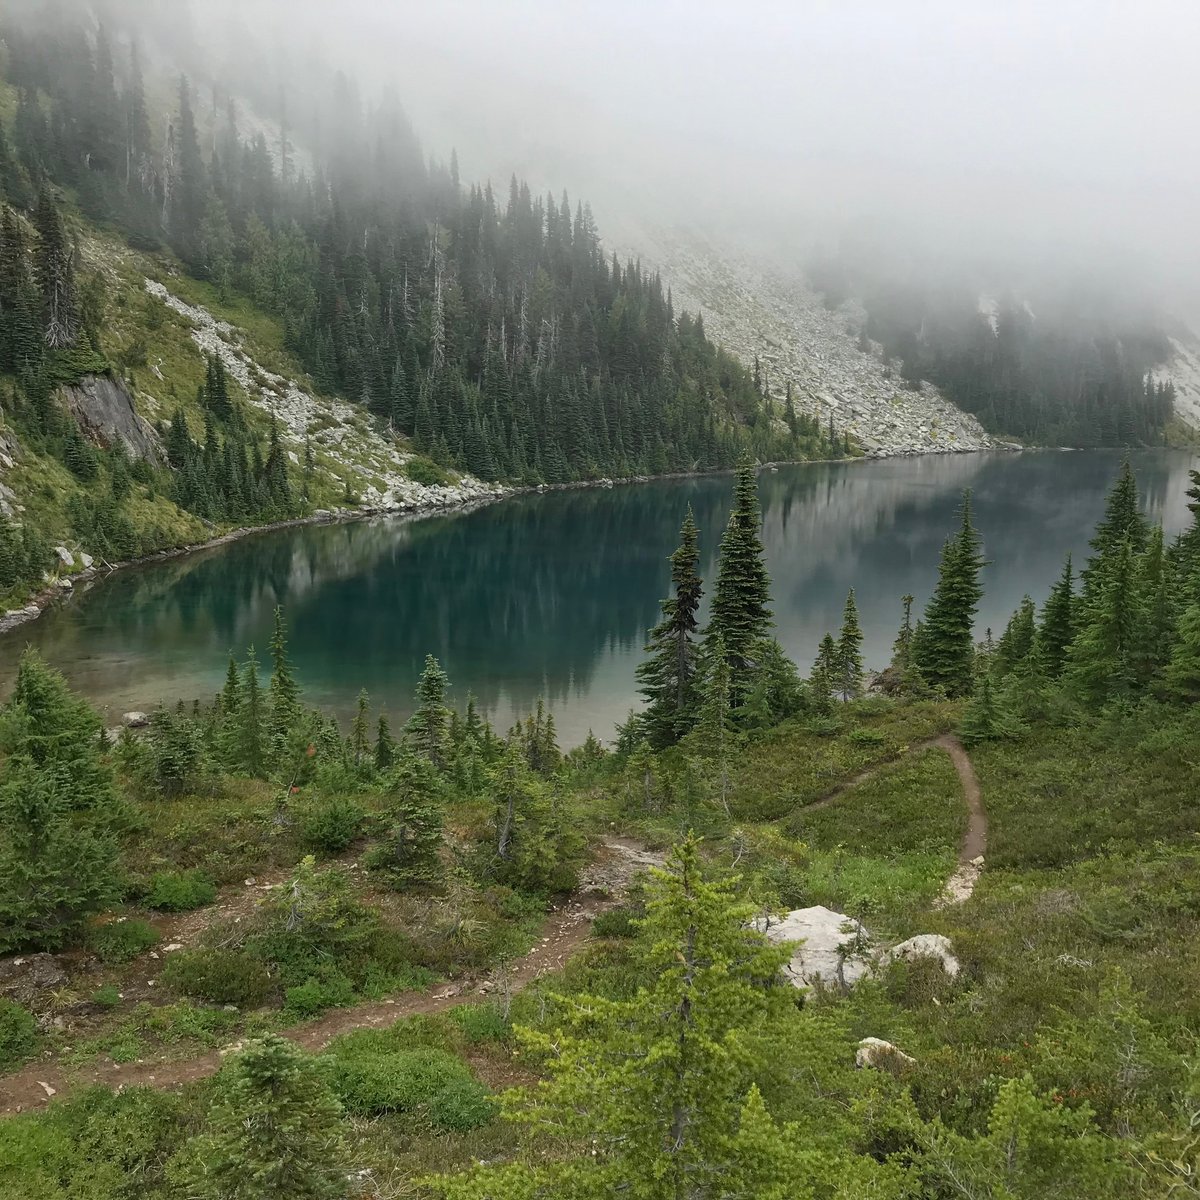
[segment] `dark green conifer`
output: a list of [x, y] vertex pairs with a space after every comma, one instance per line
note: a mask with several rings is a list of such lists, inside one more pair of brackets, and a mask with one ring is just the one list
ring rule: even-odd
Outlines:
[[861, 651], [863, 636], [857, 613], [854, 590], [850, 589], [845, 603], [842, 627], [836, 649], [835, 688], [845, 703], [862, 695], [863, 665]]
[[406, 735], [417, 752], [440, 770], [447, 765], [449, 746], [449, 710], [446, 704], [447, 677], [434, 656], [427, 654], [416, 692], [417, 707], [405, 728]]
[[1076, 602], [1073, 586], [1072, 561], [1068, 556], [1061, 575], [1051, 591], [1043, 610], [1041, 624], [1037, 633], [1037, 647], [1042, 666], [1048, 678], [1060, 677], [1067, 658], [1068, 650], [1075, 635], [1075, 616]]
[[766, 636], [772, 623], [769, 607], [769, 580], [764, 561], [764, 550], [760, 536], [760, 515], [755, 468], [750, 460], [744, 458], [738, 465], [734, 493], [734, 506], [720, 544], [719, 566], [706, 640], [713, 644], [719, 637], [729, 665], [731, 680], [731, 694], [735, 708], [749, 688], [754, 644]]
[[973, 686], [974, 664], [973, 626], [975, 614], [982, 595], [979, 573], [985, 562], [980, 551], [981, 540], [971, 521], [971, 496], [969, 490], [963, 493], [960, 533], [946, 542], [942, 552], [937, 587], [925, 611], [920, 634], [913, 642], [913, 661], [922, 678], [931, 686], [942, 689], [948, 696], [966, 695]]
[[644, 715], [647, 735], [654, 746], [661, 748], [673, 743], [686, 733], [696, 719], [698, 700], [697, 686], [698, 652], [694, 639], [702, 588], [699, 572], [698, 533], [690, 505], [680, 532], [680, 544], [671, 557], [673, 595], [661, 602], [662, 620], [651, 632], [646, 648], [647, 658], [637, 669], [640, 691], [648, 703]]

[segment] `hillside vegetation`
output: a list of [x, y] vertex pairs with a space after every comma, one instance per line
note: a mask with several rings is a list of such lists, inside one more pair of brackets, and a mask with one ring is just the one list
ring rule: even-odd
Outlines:
[[[721, 548], [709, 626], [698, 630], [694, 525], [685, 517], [671, 588], [639, 674], [647, 704], [626, 722], [616, 753], [589, 742], [564, 757], [542, 707], [502, 737], [467, 703], [452, 708], [445, 673], [429, 658], [408, 726], [394, 733], [364, 695], [349, 731], [304, 706], [279, 613], [266, 683], [251, 653], [210, 703], [156, 713], [148, 730], [108, 744], [97, 717], [31, 652], [0, 719], [0, 1040], [7, 1118], [0, 1126], [0, 1195], [86, 1198], [411, 1196], [519, 1200], [540, 1196], [757, 1197], [1032, 1200], [1193, 1194], [1197, 1170], [1194, 976], [1200, 950], [1195, 861], [1200, 633], [1196, 526], [1169, 546], [1144, 522], [1132, 473], [1121, 473], [1078, 584], [1070, 566], [1041, 608], [1027, 600], [996, 643], [971, 641], [985, 564], [968, 504], [944, 551], [939, 586], [918, 621], [906, 597], [892, 664], [865, 697], [854, 595], [804, 681], [773, 643], [752, 468], [742, 467]], [[835, 967], [818, 975], [769, 929], [806, 913], [844, 924]]]
[[[532, 485], [730, 466], [743, 449], [777, 460], [830, 454], [833, 446], [814, 420], [772, 402], [745, 369], [706, 338], [701, 321], [677, 312], [657, 276], [605, 256], [587, 206], [534, 196], [514, 178], [505, 196], [459, 182], [456, 166], [429, 165], [397, 105], [365, 106], [341, 76], [319, 85], [267, 141], [270, 122], [227, 94], [211, 113], [188, 78], [144, 70], [138, 45], [120, 25], [100, 25], [85, 4], [9, 5], [0, 32], [0, 386], [6, 430], [5, 504], [24, 529], [0, 588], [36, 587], [49, 563], [46, 544], [65, 540], [109, 561], [199, 540], [232, 527], [304, 516], [322, 508], [401, 507], [478, 496], [478, 481]], [[97, 377], [113, 383], [115, 400], [102, 412], [87, 396]]]

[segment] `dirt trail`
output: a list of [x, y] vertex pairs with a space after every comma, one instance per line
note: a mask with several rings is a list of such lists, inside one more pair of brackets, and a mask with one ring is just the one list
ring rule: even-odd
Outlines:
[[816, 800], [801, 806], [779, 820], [785, 820], [791, 817], [817, 811], [829, 806], [841, 799], [844, 795], [872, 779], [882, 771], [910, 756], [933, 747], [945, 747], [946, 740], [951, 735], [939, 735], [923, 739], [906, 746], [898, 757], [866, 768], [848, 780], [837, 785], [833, 790]]
[[[960, 846], [958, 866], [947, 882], [942, 894], [936, 902], [936, 908], [965, 902], [972, 894], [982, 870], [987, 846], [988, 823], [980, 786], [970, 758], [960, 739], [955, 735], [947, 733], [916, 742], [907, 748], [901, 758], [932, 748], [942, 749], [948, 754], [958, 774], [968, 809], [968, 824]], [[895, 759], [866, 769], [818, 800], [794, 811], [789, 817], [820, 810], [836, 802], [852, 790], [865, 783], [900, 760]]]
[[962, 903], [971, 897], [982, 870], [987, 847], [988, 821], [980, 786], [969, 755], [958, 737], [948, 734], [937, 740], [938, 744], [949, 754], [959, 776], [968, 808], [968, 823], [960, 848], [958, 866], [946, 884], [942, 895], [936, 903], [937, 908]]
[[[642, 871], [662, 864], [664, 858], [627, 839], [609, 838], [602, 843], [597, 859], [583, 872], [578, 890], [546, 919], [536, 945], [519, 960], [482, 978], [446, 982], [427, 992], [403, 994], [395, 998], [331, 1011], [313, 1022], [283, 1034], [308, 1051], [322, 1051], [335, 1037], [356, 1029], [386, 1026], [405, 1016], [437, 1013], [493, 995], [515, 994], [546, 973], [558, 970], [589, 938], [594, 917], [619, 904], [631, 880]], [[141, 1084], [171, 1090], [216, 1073], [232, 1046], [184, 1061], [87, 1064], [79, 1068], [66, 1066], [56, 1059], [44, 1059], [0, 1080], [0, 1117], [33, 1110], [46, 1105], [51, 1097], [97, 1083], [117, 1090]]]

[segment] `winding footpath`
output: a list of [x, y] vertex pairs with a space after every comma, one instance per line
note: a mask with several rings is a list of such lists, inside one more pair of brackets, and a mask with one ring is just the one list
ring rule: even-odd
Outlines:
[[865, 769], [824, 796], [786, 815], [781, 821], [799, 814], [815, 812], [832, 805], [860, 786], [903, 759], [930, 749], [944, 750], [950, 758], [958, 775], [968, 810], [968, 823], [960, 844], [958, 864], [935, 905], [939, 907], [963, 903], [971, 896], [982, 870], [987, 847], [988, 821], [980, 786], [969, 755], [961, 740], [954, 734], [946, 733], [911, 743], [900, 757]]
[[[309, 1052], [321, 1052], [335, 1038], [356, 1029], [385, 1027], [404, 1017], [436, 1014], [492, 996], [512, 996], [548, 973], [557, 971], [590, 939], [593, 919], [620, 903], [632, 879], [643, 870], [663, 864], [663, 856], [648, 851], [632, 841], [615, 837], [604, 840], [597, 860], [585, 871], [578, 890], [547, 918], [532, 949], [518, 960], [480, 979], [449, 981], [427, 992], [407, 993], [391, 999], [332, 1010], [316, 1020], [281, 1033]], [[0, 1079], [0, 1117], [45, 1107], [51, 1097], [97, 1084], [116, 1090], [142, 1085], [171, 1091], [216, 1073], [228, 1053], [239, 1048], [240, 1042], [198, 1057], [180, 1061], [89, 1064], [75, 1069], [54, 1058], [33, 1062], [16, 1074]]]
[[[630, 840], [610, 837], [601, 844], [599, 856], [580, 881], [579, 890], [548, 917], [533, 948], [514, 963], [483, 978], [450, 982], [437, 989], [331, 1011], [313, 1022], [285, 1031], [284, 1035], [309, 1052], [320, 1052], [336, 1037], [357, 1029], [387, 1026], [404, 1017], [436, 1014], [492, 996], [514, 995], [548, 973], [556, 971], [589, 940], [594, 917], [618, 905], [633, 878], [644, 869], [662, 864], [663, 859]], [[138, 1085], [172, 1090], [214, 1074], [235, 1045], [182, 1061], [93, 1064], [74, 1069], [53, 1058], [33, 1063], [0, 1081], [0, 1117], [45, 1107], [52, 1096], [96, 1084], [117, 1090]], [[956, 769], [968, 809], [968, 824], [960, 845], [958, 866], [947, 882], [936, 907], [961, 904], [971, 896], [981, 873], [987, 846], [988, 824], [979, 783], [966, 748], [955, 735], [945, 734], [910, 745], [905, 756], [934, 748], [946, 751]], [[894, 760], [866, 770], [802, 811], [813, 811], [828, 806], [874, 776], [896, 764]]]

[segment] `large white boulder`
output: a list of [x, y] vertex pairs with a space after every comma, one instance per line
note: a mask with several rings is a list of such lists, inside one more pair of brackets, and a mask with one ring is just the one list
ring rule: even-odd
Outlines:
[[855, 919], [820, 905], [789, 912], [781, 918], [760, 921], [758, 926], [772, 943], [799, 942], [785, 970], [796, 988], [809, 988], [819, 979], [827, 986], [851, 986], [867, 973], [871, 964], [867, 949], [867, 935], [862, 925]]
[[873, 1037], [868, 1037], [859, 1040], [855, 1059], [857, 1068], [876, 1068], [891, 1065], [912, 1065], [916, 1062], [914, 1058], [900, 1050], [893, 1044], [885, 1040]]
[[957, 978], [961, 967], [954, 953], [950, 939], [940, 934], [921, 934], [908, 939], [885, 952], [880, 958], [881, 966], [897, 960], [911, 961], [922, 958], [933, 958], [940, 961], [946, 974], [951, 978]]

